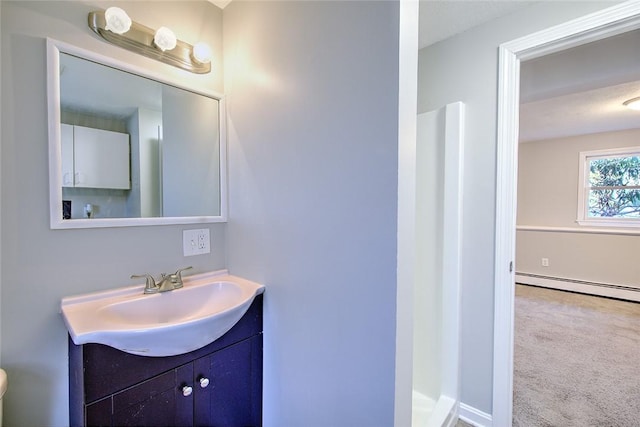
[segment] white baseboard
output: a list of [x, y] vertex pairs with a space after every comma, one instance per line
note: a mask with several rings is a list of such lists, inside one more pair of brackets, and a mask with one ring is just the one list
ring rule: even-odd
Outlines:
[[455, 413], [449, 414], [452, 416], [447, 419], [447, 421], [441, 426], [444, 427], [456, 427], [456, 426], [458, 422], [458, 415], [456, 411]]
[[458, 417], [458, 406], [456, 400], [447, 396], [440, 396], [426, 425], [428, 427], [455, 427]]
[[619, 285], [599, 283], [551, 277], [525, 273], [516, 272], [515, 279], [516, 283], [531, 285], [588, 294], [640, 302], [640, 289], [636, 289], [629, 287]]
[[476, 427], [492, 427], [492, 417], [491, 415], [463, 403], [460, 403], [459, 410], [459, 418], [463, 421]]

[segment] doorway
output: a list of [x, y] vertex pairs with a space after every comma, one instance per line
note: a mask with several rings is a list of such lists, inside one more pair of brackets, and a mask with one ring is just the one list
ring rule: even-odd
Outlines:
[[627, 2], [504, 44], [500, 46], [498, 116], [498, 137], [496, 199], [495, 274], [493, 412], [493, 425], [500, 426], [511, 425], [513, 408], [513, 362], [514, 318], [514, 275], [517, 181], [519, 93], [520, 89], [520, 62], [538, 57], [640, 28], [640, 3]]

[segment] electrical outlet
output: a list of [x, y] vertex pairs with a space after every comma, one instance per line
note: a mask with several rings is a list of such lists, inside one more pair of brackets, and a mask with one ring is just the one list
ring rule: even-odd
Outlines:
[[544, 267], [549, 267], [549, 259], [547, 258], [542, 258], [541, 261], [541, 265]]
[[[201, 250], [208, 249], [209, 245], [209, 230], [201, 230], [198, 234], [198, 249]], [[207, 231], [204, 234], [203, 231]]]
[[198, 255], [210, 253], [210, 233], [209, 229], [195, 229], [191, 230], [183, 230], [183, 256], [189, 256]]

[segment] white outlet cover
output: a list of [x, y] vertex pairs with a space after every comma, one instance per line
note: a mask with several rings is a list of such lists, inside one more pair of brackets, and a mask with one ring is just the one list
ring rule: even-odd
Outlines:
[[193, 229], [191, 230], [183, 230], [183, 256], [189, 256], [198, 255], [210, 253], [210, 229]]

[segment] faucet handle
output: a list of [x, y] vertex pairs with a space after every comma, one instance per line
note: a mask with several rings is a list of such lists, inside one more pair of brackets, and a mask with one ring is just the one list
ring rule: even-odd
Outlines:
[[174, 288], [179, 288], [183, 287], [183, 284], [181, 275], [182, 271], [184, 271], [193, 268], [192, 266], [187, 266], [189, 267], [182, 268], [177, 270], [172, 276], [173, 276], [174, 284]]
[[154, 277], [149, 274], [144, 274], [140, 275], [131, 275], [131, 279], [138, 278], [146, 278], [146, 282], [144, 292], [146, 294], [154, 293], [158, 292], [158, 287], [156, 283]]
[[176, 275], [181, 276], [181, 272], [187, 270], [194, 268], [191, 266], [187, 266], [189, 267], [182, 268], [177, 270], [175, 274]]

